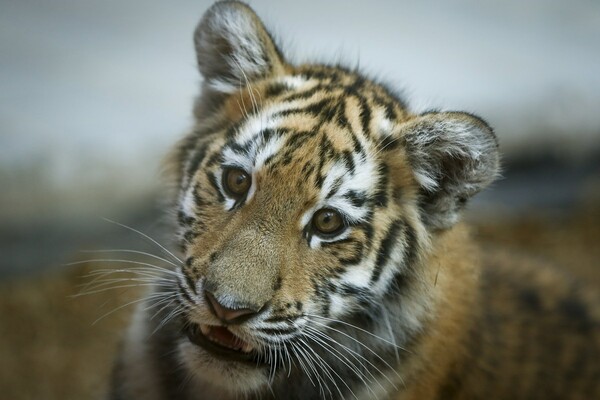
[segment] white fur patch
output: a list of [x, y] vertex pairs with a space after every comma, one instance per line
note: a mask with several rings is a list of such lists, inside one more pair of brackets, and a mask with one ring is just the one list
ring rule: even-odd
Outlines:
[[288, 89], [298, 89], [300, 88], [307, 83], [307, 79], [303, 76], [299, 75], [292, 75], [290, 76], [284, 76], [277, 79], [277, 83], [278, 82], [285, 85]]
[[194, 191], [195, 189], [194, 185], [190, 185], [183, 195], [181, 199], [181, 209], [184, 214], [189, 217], [194, 216], [196, 212], [195, 207]]
[[341, 316], [348, 312], [348, 307], [343, 297], [337, 294], [331, 294], [329, 297], [330, 301], [329, 310], [331, 317], [334, 318]]
[[235, 85], [230, 82], [218, 79], [212, 79], [206, 82], [209, 88], [215, 91], [227, 94], [235, 93], [240, 87], [239, 85]]
[[372, 273], [371, 269], [364, 266], [361, 266], [357, 268], [349, 268], [340, 278], [341, 283], [361, 288], [364, 288], [369, 286]]
[[231, 61], [234, 67], [238, 67], [241, 72], [252, 73], [259, 73], [267, 67], [266, 61], [264, 60], [263, 49], [258, 33], [251, 18], [246, 13], [233, 9], [226, 9], [221, 13], [216, 15], [212, 21], [213, 30], [221, 32], [221, 34], [233, 48], [233, 53], [235, 56]]
[[391, 121], [384, 117], [379, 120], [379, 129], [378, 131], [381, 137], [387, 137], [391, 135], [393, 126]]

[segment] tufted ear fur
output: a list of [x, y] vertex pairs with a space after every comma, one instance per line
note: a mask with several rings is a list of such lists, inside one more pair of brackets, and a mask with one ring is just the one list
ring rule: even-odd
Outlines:
[[431, 112], [422, 115], [404, 124], [401, 128], [410, 164], [413, 168], [415, 177], [422, 189], [422, 205], [425, 222], [434, 229], [448, 229], [458, 220], [458, 213], [469, 198], [489, 185], [499, 173], [499, 157], [497, 140], [490, 126], [478, 117], [463, 112]]
[[195, 46], [199, 68], [209, 87], [220, 92], [231, 92], [241, 88], [247, 81], [280, 72], [283, 68], [284, 62], [280, 53], [267, 30], [252, 9], [245, 4], [237, 1], [221, 1], [212, 5], [205, 13], [195, 31], [194, 38]]

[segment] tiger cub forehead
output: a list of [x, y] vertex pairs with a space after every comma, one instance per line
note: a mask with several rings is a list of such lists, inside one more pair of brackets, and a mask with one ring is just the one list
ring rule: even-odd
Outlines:
[[[309, 208], [300, 220], [304, 225], [315, 209], [329, 207], [343, 212], [348, 222], [357, 223], [365, 219], [369, 211], [365, 204], [377, 194], [382, 168], [382, 150], [390, 143], [394, 125], [407, 116], [403, 106], [382, 88], [359, 75], [339, 68], [304, 66], [278, 77], [252, 83], [234, 91], [229, 91], [223, 107], [223, 117], [231, 122], [221, 152], [221, 169], [230, 167], [241, 168], [251, 174], [266, 197], [300, 201]], [[251, 203], [257, 194], [254, 186], [246, 202]], [[232, 202], [225, 201], [225, 208], [232, 208]], [[281, 186], [280, 181], [289, 183]]]

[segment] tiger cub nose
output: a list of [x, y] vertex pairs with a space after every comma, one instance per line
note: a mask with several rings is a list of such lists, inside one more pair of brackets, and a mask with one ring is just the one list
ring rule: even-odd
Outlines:
[[205, 290], [205, 296], [210, 309], [214, 315], [218, 318], [223, 322], [227, 324], [238, 324], [243, 322], [247, 320], [258, 313], [259, 310], [255, 310], [248, 308], [229, 308], [219, 303], [219, 302], [211, 292]]

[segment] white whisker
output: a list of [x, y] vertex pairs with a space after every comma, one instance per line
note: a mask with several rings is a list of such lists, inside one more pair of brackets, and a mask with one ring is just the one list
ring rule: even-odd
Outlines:
[[[102, 262], [111, 263], [119, 263], [140, 265], [145, 266], [152, 267], [159, 271], [170, 274], [176, 275], [174, 271], [148, 263], [144, 262], [131, 260], [121, 259], [87, 259], [89, 260], [84, 260], [65, 264], [65, 266], [71, 266], [92, 263], [98, 263]], [[128, 269], [121, 269], [120, 272], [126, 272]]]
[[172, 257], [181, 264], [183, 264], [182, 260], [181, 260], [165, 247], [162, 245], [157, 241], [146, 234], [136, 229], [115, 221], [111, 220], [107, 218], [102, 219], [106, 221], [122, 227], [129, 230], [139, 234], [140, 235], [149, 240], [156, 245], [163, 251]]
[[[323, 319], [328, 321], [345, 325], [358, 330], [368, 335], [384, 342], [395, 347], [396, 348], [410, 353], [410, 351], [406, 349], [401, 347], [394, 343], [386, 339], [376, 335], [364, 329], [357, 326], [344, 321], [339, 320], [312, 314], [305, 314], [306, 316], [314, 318], [318, 318]], [[323, 325], [326, 326], [328, 325]]]
[[351, 336], [346, 333], [327, 325], [313, 320], [313, 323], [317, 324], [323, 327], [334, 331], [348, 338], [358, 344], [365, 349], [371, 353], [381, 361], [401, 379], [401, 377], [395, 369], [384, 359], [378, 354], [369, 347], [357, 339]]
[[171, 265], [177, 268], [178, 265], [167, 259], [147, 252], [137, 250], [123, 249], [104, 249], [102, 250], [80, 250], [80, 252], [85, 253], [125, 253], [138, 254], [153, 258], [162, 261]]
[[[359, 368], [340, 352], [331, 346], [315, 336], [307, 334], [310, 332], [303, 332], [303, 335], [311, 340], [333, 356], [339, 361], [350, 369], [350, 371], [354, 372], [355, 374], [368, 389], [370, 392], [374, 394], [369, 384], [373, 381], [368, 377]], [[368, 382], [364, 380], [367, 378]], [[360, 365], [364, 368], [363, 364]]]

